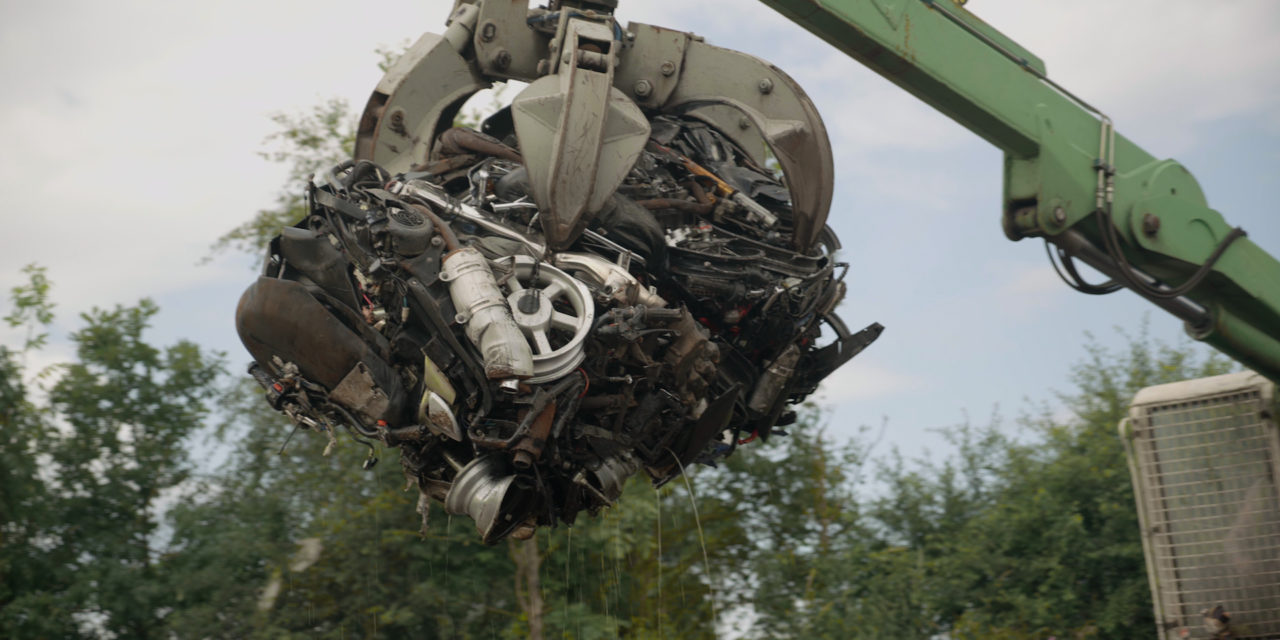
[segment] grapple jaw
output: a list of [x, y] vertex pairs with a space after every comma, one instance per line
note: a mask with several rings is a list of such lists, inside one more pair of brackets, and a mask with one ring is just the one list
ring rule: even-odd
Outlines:
[[390, 68], [368, 101], [357, 135], [356, 159], [370, 160], [396, 173], [424, 166], [431, 160], [432, 144], [469, 97], [497, 81], [517, 80], [531, 83], [514, 100], [512, 110], [521, 153], [529, 171], [531, 194], [543, 213], [541, 224], [548, 246], [559, 250], [573, 243], [631, 170], [650, 133], [646, 114], [691, 115], [715, 127], [763, 165], [771, 151], [782, 170], [790, 192], [792, 216], [791, 244], [802, 253], [815, 248], [829, 213], [834, 177], [830, 141], [817, 109], [797, 83], [773, 65], [743, 53], [708, 45], [693, 34], [633, 22], [624, 31], [608, 10], [615, 3], [558, 3], [551, 9], [529, 9], [527, 0], [503, 1], [459, 1], [444, 35], [425, 35]]

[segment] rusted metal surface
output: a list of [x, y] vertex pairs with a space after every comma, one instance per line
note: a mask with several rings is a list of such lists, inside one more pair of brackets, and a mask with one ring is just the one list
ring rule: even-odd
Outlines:
[[517, 468], [528, 469], [539, 459], [550, 435], [551, 429], [556, 413], [556, 402], [552, 399], [538, 415], [527, 434], [513, 447], [513, 463]]
[[469, 128], [461, 127], [454, 127], [443, 132], [439, 138], [439, 150], [442, 155], [449, 156], [473, 153], [500, 158], [518, 163], [524, 162], [520, 153], [498, 140]]
[[713, 203], [689, 202], [691, 201], [680, 199], [661, 198], [659, 199], [643, 200], [637, 201], [637, 204], [647, 209], [655, 210], [664, 209], [677, 209], [701, 215], [706, 215], [712, 212], [713, 207]]

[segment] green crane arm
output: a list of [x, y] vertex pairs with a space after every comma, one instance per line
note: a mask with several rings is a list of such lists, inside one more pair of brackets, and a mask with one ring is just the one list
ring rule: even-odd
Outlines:
[[[1102, 293], [1126, 286], [1185, 321], [1188, 332], [1271, 379], [1280, 383], [1280, 263], [1210, 209], [1195, 178], [1175, 160], [1159, 160], [1115, 132], [1108, 117], [1048, 78], [1042, 61], [952, 0], [760, 0], [1005, 151], [1003, 225], [1010, 240], [1039, 236], [1054, 244], [1069, 281], [1086, 293]], [[1073, 260], [1081, 260], [1113, 279], [1104, 286], [1082, 284], [1075, 273]]]

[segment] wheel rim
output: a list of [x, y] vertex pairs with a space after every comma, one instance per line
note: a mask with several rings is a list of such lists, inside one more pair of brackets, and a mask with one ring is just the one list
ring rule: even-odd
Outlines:
[[500, 260], [496, 263], [511, 274], [502, 285], [515, 322], [529, 342], [533, 355], [534, 375], [526, 381], [535, 384], [560, 378], [576, 369], [584, 358], [583, 344], [594, 322], [595, 312], [590, 290], [582, 283], [563, 271], [546, 263], [535, 264], [535, 259], [525, 256], [514, 256]]

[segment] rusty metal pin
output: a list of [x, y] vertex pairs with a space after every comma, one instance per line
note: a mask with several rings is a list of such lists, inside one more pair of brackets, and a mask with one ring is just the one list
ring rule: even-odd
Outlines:
[[1145, 235], [1152, 237], [1156, 236], [1161, 226], [1161, 221], [1159, 217], [1149, 212], [1144, 214], [1142, 222], [1142, 228]]
[[500, 70], [504, 70], [508, 68], [512, 61], [512, 54], [505, 49], [498, 50], [493, 59], [493, 64]]

